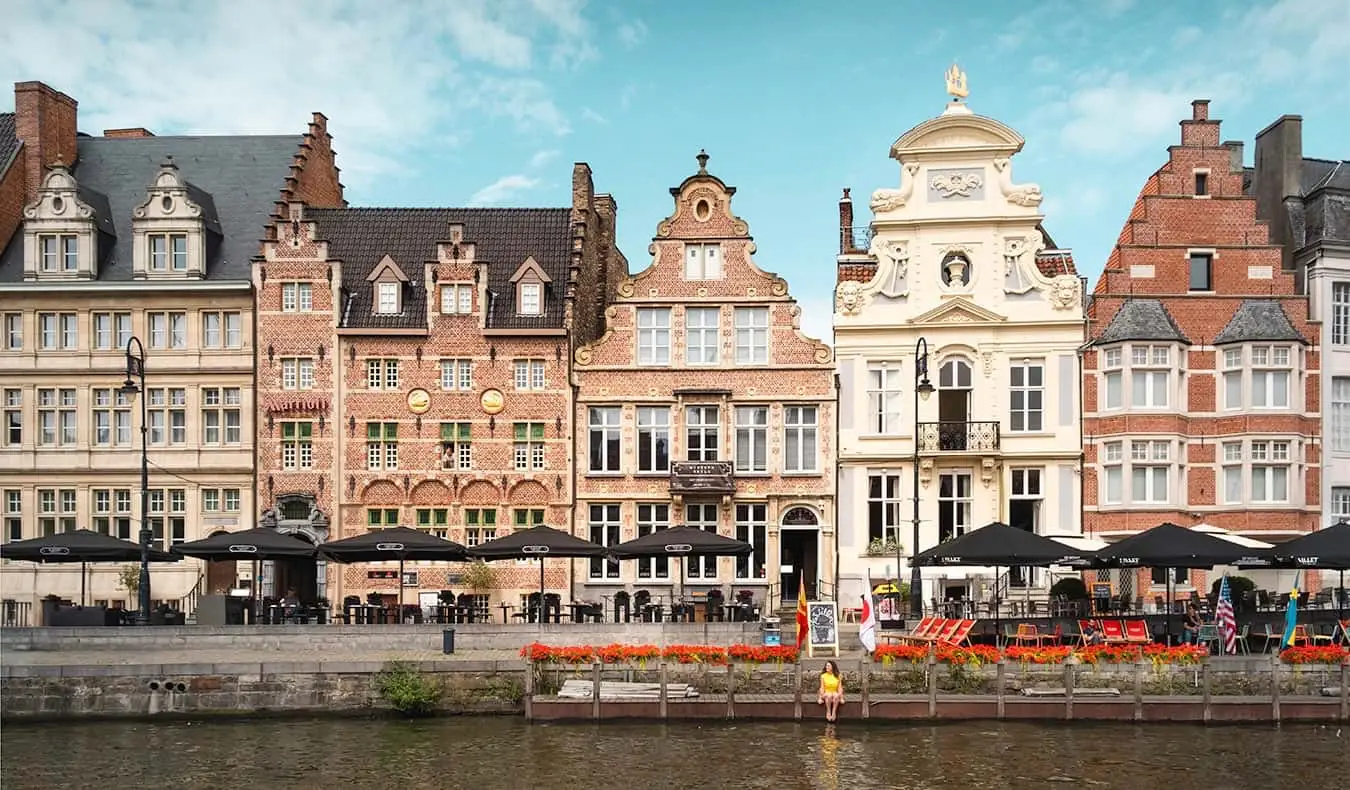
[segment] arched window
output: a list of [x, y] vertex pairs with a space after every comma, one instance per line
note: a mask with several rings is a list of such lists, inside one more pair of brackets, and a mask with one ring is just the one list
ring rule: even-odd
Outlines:
[[788, 510], [784, 515], [781, 522], [785, 526], [818, 526], [818, 520], [816, 514], [810, 509], [803, 507], [795, 507]]
[[970, 389], [972, 385], [972, 379], [971, 366], [963, 359], [952, 359], [943, 363], [939, 376], [939, 388], [944, 389]]

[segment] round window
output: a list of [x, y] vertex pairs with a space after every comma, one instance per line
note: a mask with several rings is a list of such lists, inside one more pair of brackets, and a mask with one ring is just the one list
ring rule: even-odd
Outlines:
[[167, 213], [172, 212], [174, 203], [172, 198], [168, 196], [163, 196], [161, 203], [163, 211]]
[[695, 217], [698, 221], [703, 222], [709, 219], [711, 212], [711, 207], [709, 202], [705, 199], [701, 199], [695, 203], [694, 212]]
[[57, 214], [60, 214], [64, 212], [65, 207], [63, 198], [59, 197], [54, 197], [51, 203], [52, 211]]

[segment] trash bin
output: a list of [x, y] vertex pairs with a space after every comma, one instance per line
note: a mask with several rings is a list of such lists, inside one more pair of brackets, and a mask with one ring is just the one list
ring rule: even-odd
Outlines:
[[449, 628], [443, 630], [443, 643], [442, 647], [443, 653], [448, 655], [455, 653], [455, 629]]
[[766, 617], [762, 622], [763, 646], [780, 646], [782, 637], [780, 620], [776, 617]]

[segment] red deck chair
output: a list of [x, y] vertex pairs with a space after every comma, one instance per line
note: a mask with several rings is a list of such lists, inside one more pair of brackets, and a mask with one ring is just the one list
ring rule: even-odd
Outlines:
[[1125, 628], [1125, 641], [1130, 644], [1147, 644], [1153, 641], [1146, 621], [1142, 619], [1137, 620], [1126, 620], [1124, 624]]
[[1123, 644], [1127, 642], [1124, 625], [1121, 620], [1102, 620], [1101, 625], [1104, 639], [1107, 644]]
[[928, 642], [933, 640], [946, 623], [946, 619], [934, 617], [926, 617], [920, 623], [913, 632], [904, 636], [904, 641], [911, 642]]
[[955, 646], [968, 645], [968, 637], [976, 621], [974, 620], [958, 620], [956, 629], [952, 633], [941, 638], [939, 641]]
[[1086, 646], [1089, 644], [1087, 636], [1087, 632], [1090, 627], [1099, 633], [1102, 631], [1101, 626], [1097, 621], [1090, 619], [1078, 619], [1077, 623], [1079, 630], [1079, 646]]
[[940, 643], [949, 641], [961, 626], [962, 620], [953, 619], [945, 621], [942, 629], [932, 636], [933, 640]]

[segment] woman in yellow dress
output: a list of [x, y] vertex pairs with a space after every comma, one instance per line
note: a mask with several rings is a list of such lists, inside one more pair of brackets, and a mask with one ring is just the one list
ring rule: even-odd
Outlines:
[[839, 707], [844, 701], [844, 692], [842, 679], [836, 664], [832, 661], [827, 661], [820, 675], [820, 683], [817, 702], [825, 707], [826, 717], [827, 722], [836, 722]]

